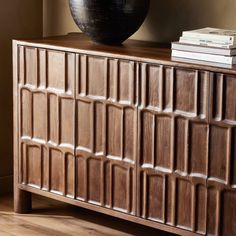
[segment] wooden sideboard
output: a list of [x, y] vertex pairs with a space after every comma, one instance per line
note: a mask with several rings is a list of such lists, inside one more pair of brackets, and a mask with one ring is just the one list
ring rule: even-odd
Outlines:
[[14, 97], [14, 171], [15, 211], [19, 213], [29, 212], [31, 207], [31, 193], [37, 194], [170, 232], [182, 235], [215, 235], [232, 236], [236, 234], [236, 67], [230, 69], [209, 65], [199, 65], [192, 63], [173, 61], [170, 57], [170, 50], [151, 44], [129, 40], [122, 46], [103, 46], [90, 42], [83, 34], [72, 34], [67, 36], [26, 41], [13, 41]]

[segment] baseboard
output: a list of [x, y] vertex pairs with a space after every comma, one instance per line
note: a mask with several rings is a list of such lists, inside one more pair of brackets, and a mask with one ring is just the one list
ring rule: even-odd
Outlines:
[[13, 175], [9, 175], [11, 176], [6, 176], [0, 177], [0, 195], [13, 192]]

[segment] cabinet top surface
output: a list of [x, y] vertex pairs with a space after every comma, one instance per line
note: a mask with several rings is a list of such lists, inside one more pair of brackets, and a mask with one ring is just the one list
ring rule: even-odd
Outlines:
[[124, 42], [122, 46], [107, 45], [103, 45], [92, 42], [87, 36], [81, 33], [70, 33], [70, 34], [63, 36], [50, 37], [41, 39], [17, 40], [16, 43], [20, 45], [37, 47], [56, 50], [61, 50], [69, 52], [82, 53], [100, 56], [115, 57], [120, 59], [140, 61], [141, 62], [163, 64], [161, 65], [177, 66], [191, 69], [212, 71], [216, 72], [236, 74], [236, 65], [232, 66], [225, 65], [205, 62], [201, 62], [184, 59], [171, 58], [171, 52], [170, 48], [167, 44], [163, 44], [148, 42], [133, 40], [128, 40]]

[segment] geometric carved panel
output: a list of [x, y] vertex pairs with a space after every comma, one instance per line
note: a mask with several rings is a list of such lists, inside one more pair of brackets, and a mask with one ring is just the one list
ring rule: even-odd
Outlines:
[[231, 169], [230, 171], [231, 177], [230, 181], [233, 186], [236, 187], [236, 129], [234, 128], [233, 127], [232, 132], [231, 139], [232, 137], [231, 144]]
[[207, 91], [209, 82], [208, 73], [195, 70], [190, 70], [171, 67], [167, 67], [158, 65], [154, 66], [143, 64], [142, 67], [141, 93], [142, 105], [147, 108], [153, 110], [166, 112], [170, 112], [172, 111], [178, 114], [189, 117], [196, 117], [204, 119], [208, 116], [207, 110], [208, 104], [208, 100]]
[[102, 169], [102, 164], [101, 160], [92, 158], [90, 159], [88, 159], [88, 184], [87, 182], [88, 188], [88, 201], [92, 203], [101, 203], [102, 185], [102, 177], [101, 173]]
[[62, 92], [72, 96], [74, 90], [75, 72], [75, 53], [68, 53], [50, 50], [41, 49], [30, 47], [19, 47], [19, 54], [20, 58], [19, 69], [19, 82], [23, 85], [30, 87], [42, 89], [48, 89], [54, 92]]
[[135, 148], [134, 143], [135, 145], [136, 124], [136, 120], [135, 113], [134, 109], [130, 108], [124, 108], [123, 117], [123, 137], [124, 149], [123, 147], [124, 158], [133, 161], [135, 161]]
[[116, 60], [108, 60], [108, 97], [113, 100], [119, 102], [123, 104], [132, 104], [136, 101], [134, 101], [136, 87], [135, 78], [135, 67], [134, 63], [130, 61], [118, 60], [114, 59]]
[[226, 110], [225, 113], [225, 119], [233, 121], [236, 121], [236, 98], [235, 100], [236, 94], [236, 77], [234, 76], [227, 75], [225, 79], [225, 104], [224, 106]]
[[75, 131], [74, 124], [74, 120], [75, 114], [74, 110], [75, 108], [74, 104], [74, 100], [73, 100], [69, 98], [65, 99], [66, 98], [62, 98], [60, 101], [60, 143], [64, 144], [68, 144], [73, 145], [74, 143], [74, 129]]
[[74, 100], [68, 97], [64, 98], [59, 96], [52, 93], [43, 92], [39, 91], [30, 91], [30, 89], [22, 88], [21, 91], [21, 135], [28, 138], [33, 138], [38, 141], [47, 143], [48, 141], [52, 144], [57, 145], [61, 144], [65, 146], [66, 145], [74, 146], [74, 129], [75, 109]]
[[77, 140], [76, 145], [77, 150], [83, 150], [91, 153], [96, 153], [96, 155], [104, 155], [104, 151], [108, 157], [119, 158], [134, 161], [134, 157], [135, 129], [136, 121], [135, 112], [132, 108], [126, 107], [121, 107], [113, 105], [107, 104], [107, 105], [100, 102], [94, 102], [91, 100], [84, 100], [81, 99], [77, 100], [76, 133]]
[[45, 49], [38, 49], [38, 83], [37, 81], [39, 88], [44, 88], [45, 90], [46, 86], [47, 76], [47, 72], [46, 53], [47, 53]]
[[133, 62], [126, 61], [120, 60], [114, 60], [103, 57], [80, 55], [79, 58], [79, 77], [77, 83], [77, 99], [79, 95], [80, 97], [87, 96], [92, 99], [103, 100], [108, 99], [119, 102], [123, 104], [133, 104], [135, 99], [136, 84], [135, 81], [135, 66]]
[[49, 191], [60, 195], [65, 194], [67, 197], [74, 198], [75, 194], [75, 162], [74, 155], [69, 151], [63, 151], [63, 147], [61, 150], [58, 148], [51, 145], [38, 144], [35, 140], [31, 141], [27, 140], [26, 141], [22, 141], [21, 150], [22, 155], [21, 156], [20, 166], [21, 172], [20, 176], [21, 178], [20, 182], [36, 188], [42, 189], [45, 191]]
[[129, 103], [133, 101], [134, 91], [135, 86], [134, 75], [134, 64], [128, 61], [119, 61], [118, 74], [118, 82], [119, 80], [118, 87], [118, 100], [122, 103]]
[[[130, 164], [119, 161], [107, 160], [105, 157], [90, 155], [83, 151], [83, 154], [77, 154], [76, 160], [76, 197], [78, 200], [85, 201], [89, 202], [93, 204], [105, 206], [108, 208], [112, 208], [116, 210], [133, 214], [135, 210], [134, 192], [135, 184], [135, 177], [134, 168]], [[77, 151], [79, 153], [82, 151]]]
[[213, 112], [212, 117], [216, 120], [224, 120], [227, 122], [235, 123], [236, 121], [236, 102], [234, 98], [235, 98], [236, 94], [235, 90], [236, 86], [236, 79], [235, 75], [220, 74], [216, 73], [214, 73], [212, 81], [213, 81], [213, 85], [212, 102], [213, 102], [212, 106], [212, 110]]
[[140, 204], [138, 206], [138, 215], [146, 219], [163, 223], [203, 234], [206, 232], [207, 206], [207, 189], [205, 185], [197, 181], [195, 183], [183, 177], [178, 178], [168, 173], [164, 174], [159, 171], [146, 168], [140, 168], [139, 170], [140, 181], [138, 181], [138, 188], [141, 192], [138, 192], [139, 200]]
[[192, 174], [201, 174], [205, 176], [207, 176], [207, 172], [208, 146], [208, 125], [200, 123], [191, 123], [191, 127], [190, 138], [191, 142], [190, 143], [191, 152], [190, 153], [191, 157], [190, 158], [190, 170]]
[[228, 147], [227, 147], [229, 142], [228, 137], [228, 129], [226, 128], [211, 125], [210, 130], [210, 146], [209, 155], [210, 153], [209, 160], [209, 177], [217, 178], [218, 179], [224, 181], [226, 181], [226, 165], [227, 159]]
[[77, 142], [76, 144], [77, 148], [80, 148], [92, 151], [92, 141], [91, 132], [92, 126], [91, 128], [92, 112], [92, 103], [86, 101], [78, 100], [77, 103], [77, 126], [76, 130], [77, 138]]
[[49, 161], [48, 148], [43, 145], [41, 146], [42, 150], [41, 149], [42, 153], [42, 157], [41, 161], [42, 171], [42, 189], [47, 191], [48, 189], [49, 191]]
[[155, 107], [160, 109], [161, 105], [161, 93], [163, 80], [161, 72], [162, 68], [158, 66], [153, 66], [149, 65], [147, 69], [147, 74], [148, 72], [146, 85], [147, 91], [147, 106]]
[[154, 155], [153, 151], [154, 135], [153, 125], [155, 116], [150, 112], [143, 111], [141, 114], [140, 122], [141, 132], [141, 142], [140, 149], [141, 147], [140, 160], [140, 164], [142, 165], [146, 164], [151, 165], [154, 167]]
[[95, 147], [94, 147], [96, 155], [97, 154], [104, 154], [104, 135], [105, 137], [104, 130], [104, 126], [105, 108], [103, 104], [104, 103], [96, 102], [94, 105], [94, 119], [95, 117], [94, 126], [94, 133], [95, 131], [94, 140], [95, 138], [94, 143]]
[[108, 121], [107, 128], [108, 134], [107, 141], [108, 139], [107, 146], [107, 154], [111, 156], [121, 157], [122, 155], [121, 137], [122, 117], [122, 111], [121, 109], [114, 106], [109, 105], [107, 108], [107, 123]]
[[192, 189], [191, 183], [185, 180], [177, 180], [177, 203], [178, 201], [177, 208], [177, 225], [180, 227], [191, 229], [191, 215], [193, 210], [192, 207]]
[[25, 66], [26, 68], [25, 63], [25, 47], [21, 46], [18, 46], [18, 81], [16, 81], [20, 84], [24, 84], [25, 82]]
[[134, 214], [136, 210], [136, 201], [135, 197], [136, 179], [136, 175], [134, 172], [134, 168], [128, 165], [119, 164], [112, 166], [112, 181], [110, 186], [111, 192], [110, 194], [113, 196], [112, 202], [111, 204], [113, 207], [115, 209], [127, 212], [128, 213]]
[[223, 102], [224, 96], [224, 79], [223, 74], [220, 74], [216, 73], [212, 75], [213, 79], [212, 80], [212, 86], [213, 90], [211, 96], [212, 96], [211, 101], [212, 99], [212, 106], [211, 108], [212, 112], [211, 117], [216, 120], [220, 121], [221, 120], [225, 118], [223, 116], [225, 115], [223, 109], [222, 111], [224, 100]]
[[75, 190], [77, 199], [83, 201], [128, 213], [134, 214], [136, 208], [135, 193], [134, 195], [136, 175], [134, 171], [136, 132], [137, 123], [136, 118], [136, 111], [133, 107], [128, 105], [135, 103], [136, 87], [135, 78], [135, 67], [134, 63], [127, 61], [112, 59], [104, 57], [85, 55], [77, 55], [78, 65], [78, 78], [76, 88], [76, 136], [76, 185]]
[[47, 52], [48, 66], [48, 87], [54, 89], [65, 91], [66, 86], [65, 81], [65, 74], [66, 76], [65, 69], [66, 64], [65, 61], [65, 53], [63, 52], [49, 51]]
[[105, 188], [109, 189], [108, 195], [110, 200], [108, 204], [112, 208], [116, 210], [129, 213], [134, 214], [136, 206], [134, 205], [136, 204], [134, 192], [135, 186], [136, 176], [134, 172], [134, 168], [121, 162], [119, 164], [117, 161], [117, 164], [110, 164], [110, 169], [111, 173], [109, 177], [108, 182], [104, 182], [110, 186], [105, 186]]
[[236, 195], [236, 191], [227, 191], [227, 190], [222, 193], [222, 202], [223, 202], [221, 218], [222, 222], [221, 223], [222, 227], [221, 232], [222, 235], [236, 235]]
[[47, 98], [45, 94], [43, 93], [38, 92], [33, 94], [33, 137], [36, 138], [43, 140], [46, 140], [47, 138]]
[[62, 194], [64, 191], [64, 174], [63, 163], [63, 159], [64, 157], [62, 152], [56, 149], [52, 148], [51, 148], [49, 152], [50, 166], [50, 191], [58, 194]]
[[163, 78], [163, 91], [160, 87], [161, 91], [159, 92], [162, 93], [163, 105], [163, 110], [169, 111], [173, 110], [173, 88], [174, 68], [170, 67], [164, 67], [163, 70], [162, 74]]
[[196, 84], [196, 71], [190, 71], [178, 69], [175, 72], [175, 108], [176, 110], [190, 113], [196, 113], [196, 103], [197, 105], [196, 96], [197, 91]]
[[75, 173], [75, 167], [74, 162], [75, 164], [74, 157], [74, 156], [68, 153], [65, 157], [66, 158], [65, 162], [66, 166], [65, 165], [66, 173], [65, 179], [66, 183], [66, 188], [65, 193], [67, 197], [69, 197], [74, 198], [75, 192], [75, 185], [74, 187], [75, 179], [74, 181]]
[[49, 137], [48, 137], [50, 142], [57, 144], [59, 144], [59, 132], [58, 128], [59, 116], [59, 100], [57, 96], [58, 95], [52, 94], [48, 94], [48, 110], [49, 118], [48, 116], [49, 122]]
[[76, 187], [75, 185], [76, 193], [76, 198], [79, 200], [86, 200], [86, 187], [87, 181], [86, 182], [87, 175], [86, 177], [87, 166], [86, 159], [80, 156], [77, 156], [76, 159]]
[[21, 136], [25, 136], [32, 137], [32, 95], [30, 91], [26, 89], [22, 89], [21, 92], [21, 110], [20, 108], [21, 114]]
[[157, 166], [162, 167], [167, 169], [171, 169], [171, 150], [172, 124], [172, 120], [170, 117], [160, 116], [161, 117], [156, 116], [155, 123], [155, 136], [154, 136], [156, 140], [154, 144], [156, 149], [155, 152], [155, 166]]
[[146, 202], [143, 202], [143, 205], [147, 205], [146, 213], [148, 219], [164, 222], [164, 214], [165, 208], [164, 210], [165, 204], [164, 194], [165, 182], [163, 176], [153, 175], [148, 175], [147, 178], [147, 189], [143, 190], [146, 192], [146, 199], [145, 197]]
[[126, 169], [117, 165], [115, 165], [113, 166], [112, 175], [112, 199], [112, 205], [114, 209], [121, 210], [127, 210], [128, 207], [127, 202], [129, 197], [129, 189], [126, 189], [130, 187], [129, 186], [127, 181], [130, 181], [130, 176], [126, 176], [129, 175], [129, 174]]
[[175, 147], [175, 170], [176, 170], [183, 173], [187, 171], [186, 161], [188, 157], [187, 155], [187, 151], [186, 138], [188, 135], [188, 122], [186, 119], [179, 117], [178, 116], [175, 120], [175, 135], [174, 139]]
[[217, 218], [217, 213], [218, 215], [217, 208], [217, 193], [215, 189], [213, 188], [209, 188], [208, 190], [207, 197], [208, 195], [207, 202], [207, 234], [210, 235], [217, 235], [217, 223], [218, 225]]
[[25, 83], [30, 85], [33, 86], [37, 86], [38, 70], [37, 50], [36, 48], [27, 48], [26, 46], [25, 51], [25, 61], [26, 77], [26, 81]]
[[142, 111], [140, 115], [141, 119], [140, 121], [141, 127], [141, 153], [140, 160], [142, 165], [147, 164], [145, 165], [150, 165], [153, 167], [157, 167], [161, 168], [170, 169], [171, 167], [171, 148], [172, 126], [172, 121], [170, 117], [166, 116], [161, 116], [155, 115], [148, 111]]
[[40, 188], [41, 184], [41, 148], [37, 146], [27, 145], [26, 148], [26, 165], [27, 171], [26, 169], [27, 175], [27, 184], [36, 187]]
[[199, 184], [199, 185], [196, 186], [196, 195], [195, 199], [196, 203], [195, 209], [196, 213], [196, 217], [195, 226], [196, 232], [203, 234], [206, 232], [206, 220], [207, 198], [207, 191], [205, 186]]
[[[105, 58], [93, 57], [88, 57], [88, 94], [92, 96], [96, 97], [96, 96], [105, 98], [106, 94], [106, 89], [105, 87], [106, 83], [106, 72], [107, 74], [106, 67], [106, 61], [103, 59]], [[82, 78], [80, 79], [84, 79], [86, 78]]]

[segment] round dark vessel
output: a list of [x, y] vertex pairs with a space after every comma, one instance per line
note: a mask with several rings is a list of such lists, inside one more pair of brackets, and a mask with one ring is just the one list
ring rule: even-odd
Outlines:
[[71, 13], [76, 23], [81, 30], [83, 32], [89, 36], [93, 41], [106, 44], [120, 44], [128, 38], [137, 31], [143, 22], [148, 12], [150, 0], [69, 0], [70, 7]]

